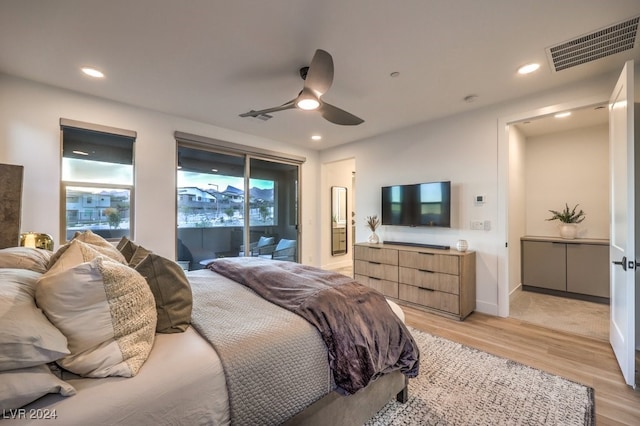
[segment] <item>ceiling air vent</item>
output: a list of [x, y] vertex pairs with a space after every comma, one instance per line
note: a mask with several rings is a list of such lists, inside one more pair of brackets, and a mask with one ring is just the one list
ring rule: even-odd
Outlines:
[[546, 49], [548, 58], [556, 72], [634, 48], [638, 34], [638, 25], [640, 20], [639, 16], [580, 37], [574, 39]]

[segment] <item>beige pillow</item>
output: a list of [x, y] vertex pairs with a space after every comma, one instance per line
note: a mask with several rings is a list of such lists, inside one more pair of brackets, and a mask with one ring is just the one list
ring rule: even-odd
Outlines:
[[78, 240], [73, 240], [67, 244], [64, 250], [49, 268], [46, 274], [53, 274], [85, 262], [89, 262], [102, 254], [94, 248], [95, 247]]
[[29, 367], [44, 364], [57, 360], [70, 353], [67, 347], [67, 338], [50, 322], [36, 305], [34, 298], [37, 280], [41, 277], [41, 274], [30, 270], [5, 268], [0, 270], [0, 371]]
[[83, 232], [76, 232], [76, 233], [70, 242], [62, 246], [54, 253], [49, 262], [48, 267], [51, 268], [57, 260], [68, 248], [73, 241], [80, 241], [90, 245], [96, 250], [102, 254], [114, 260], [127, 265], [127, 261], [117, 248], [104, 238], [94, 233], [90, 229]]
[[150, 253], [134, 267], [145, 278], [154, 296], [157, 314], [157, 320], [156, 333], [171, 333], [184, 332], [189, 326], [191, 322], [192, 304], [192, 292], [187, 278], [182, 268], [175, 262], [158, 255]]
[[49, 272], [41, 277], [36, 288], [36, 301], [50, 320], [67, 338], [71, 354], [57, 361], [60, 366], [74, 373], [88, 377], [122, 376], [129, 377], [136, 375], [148, 356], [154, 341], [157, 317], [153, 295], [144, 278], [132, 268], [104, 257], [100, 256], [93, 260], [56, 273]]
[[47, 365], [39, 365], [39, 366], [0, 372], [0, 411], [8, 413], [8, 411], [17, 409], [49, 393], [59, 393], [64, 396], [71, 396], [76, 394], [76, 390], [70, 384], [63, 381], [51, 373]]
[[0, 268], [7, 268], [26, 269], [41, 273], [47, 272], [48, 263], [53, 253], [47, 250], [27, 247], [8, 247], [0, 250]]

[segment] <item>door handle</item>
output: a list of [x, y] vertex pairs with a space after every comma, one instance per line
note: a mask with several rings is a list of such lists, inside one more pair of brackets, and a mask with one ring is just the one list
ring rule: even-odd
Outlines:
[[621, 261], [614, 261], [612, 262], [613, 264], [622, 266], [623, 270], [626, 271], [627, 269], [627, 259], [624, 255]]

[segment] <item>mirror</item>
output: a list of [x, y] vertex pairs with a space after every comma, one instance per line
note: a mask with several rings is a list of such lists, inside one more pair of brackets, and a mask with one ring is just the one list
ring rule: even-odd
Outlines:
[[347, 253], [347, 188], [335, 186], [331, 188], [331, 252], [333, 256]]

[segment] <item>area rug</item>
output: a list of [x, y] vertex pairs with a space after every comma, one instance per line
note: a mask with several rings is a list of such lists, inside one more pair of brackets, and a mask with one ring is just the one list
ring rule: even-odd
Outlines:
[[420, 373], [418, 377], [409, 381], [409, 400], [405, 405], [392, 400], [372, 419], [368, 422], [367, 426], [411, 425], [595, 425], [594, 392], [591, 388], [528, 366], [410, 328], [413, 335], [420, 348]]

